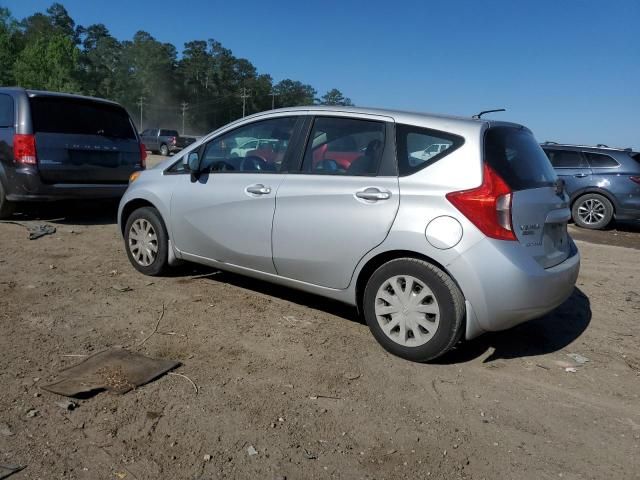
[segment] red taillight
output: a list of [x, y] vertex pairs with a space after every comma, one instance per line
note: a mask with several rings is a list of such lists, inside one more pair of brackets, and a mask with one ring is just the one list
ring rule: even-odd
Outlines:
[[14, 160], [16, 163], [20, 163], [33, 165], [37, 164], [37, 160], [35, 138], [34, 134], [15, 134], [13, 138], [13, 146]]
[[638, 184], [640, 184], [640, 176], [633, 176], [629, 177], [632, 181]]
[[172, 145], [176, 145], [176, 137], [174, 136], [172, 137], [170, 137], [170, 141]]
[[492, 238], [503, 240], [516, 240], [512, 226], [511, 213], [512, 191], [504, 181], [486, 162], [483, 168], [483, 183], [478, 187], [473, 189], [449, 193], [446, 196], [449, 201], [486, 235]]
[[142, 143], [139, 144], [140, 149], [141, 161], [140, 160], [141, 166], [144, 170], [146, 167], [146, 161], [147, 155], [146, 146]]

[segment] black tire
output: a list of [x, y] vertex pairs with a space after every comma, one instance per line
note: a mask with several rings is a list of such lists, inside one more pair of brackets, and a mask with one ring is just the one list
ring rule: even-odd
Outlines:
[[[156, 276], [160, 275], [166, 271], [168, 267], [168, 234], [164, 223], [158, 211], [152, 207], [141, 207], [132, 212], [128, 218], [125, 227], [124, 236], [126, 253], [132, 265], [140, 272], [149, 276]], [[130, 245], [130, 237], [132, 230], [132, 226], [137, 220], [147, 221], [153, 229], [157, 239], [157, 254], [151, 263], [144, 265], [135, 258]]]
[[159, 153], [164, 156], [169, 156], [169, 150], [166, 144], [162, 144], [160, 147]]
[[15, 209], [15, 203], [11, 202], [6, 199], [6, 194], [3, 186], [0, 181], [0, 219], [9, 218], [13, 213]]
[[[596, 230], [605, 228], [612, 220], [614, 213], [614, 208], [611, 202], [603, 195], [595, 193], [588, 193], [577, 198], [572, 207], [572, 218], [575, 224], [583, 228]], [[594, 217], [596, 214], [603, 217], [599, 218]]]
[[[389, 352], [405, 359], [418, 362], [424, 362], [435, 359], [448, 351], [460, 340], [465, 312], [464, 297], [455, 283], [444, 271], [425, 261], [413, 258], [400, 258], [385, 263], [374, 272], [369, 279], [364, 292], [362, 309], [367, 323], [376, 340]], [[405, 346], [392, 340], [383, 330], [377, 319], [375, 311], [376, 296], [379, 288], [393, 276], [410, 275], [422, 282], [432, 291], [440, 310], [439, 324], [434, 334], [425, 344], [417, 346]]]

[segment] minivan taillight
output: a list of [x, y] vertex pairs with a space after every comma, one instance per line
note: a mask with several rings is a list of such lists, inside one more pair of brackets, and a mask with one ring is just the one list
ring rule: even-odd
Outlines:
[[140, 163], [142, 168], [145, 169], [146, 167], [146, 161], [147, 155], [146, 146], [142, 143], [140, 141], [139, 145], [141, 158]]
[[37, 164], [37, 160], [35, 138], [34, 134], [14, 134], [13, 141], [14, 162], [18, 163], [34, 165]]
[[506, 183], [486, 162], [483, 167], [483, 182], [479, 187], [468, 190], [447, 193], [446, 198], [477, 227], [488, 237], [501, 240], [517, 240], [513, 231], [511, 214], [512, 192], [510, 188]]

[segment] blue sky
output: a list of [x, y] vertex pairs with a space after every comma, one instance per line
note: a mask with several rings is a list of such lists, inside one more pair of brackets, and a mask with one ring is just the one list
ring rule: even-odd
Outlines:
[[[161, 41], [171, 42], [180, 50], [186, 40], [216, 38], [238, 56], [250, 59], [262, 73], [270, 73], [276, 81], [288, 77], [312, 84], [321, 94], [335, 86], [358, 105], [468, 115], [484, 109], [504, 107], [509, 111], [493, 117], [519, 122], [531, 127], [539, 140], [592, 144], [601, 143], [640, 149], [640, 0], [532, 0], [366, 1], [277, 1], [253, 0], [234, 1], [110, 1], [68, 0], [62, 2], [78, 24], [104, 23], [118, 39], [129, 39], [138, 30], [145, 30]], [[3, 0], [17, 19], [46, 9], [52, 1], [24, 0]]]

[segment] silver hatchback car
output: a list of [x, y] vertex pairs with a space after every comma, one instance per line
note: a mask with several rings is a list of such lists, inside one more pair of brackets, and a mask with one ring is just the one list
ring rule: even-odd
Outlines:
[[[548, 312], [570, 297], [579, 271], [579, 252], [567, 232], [569, 201], [547, 158], [530, 131], [521, 125], [485, 120], [347, 107], [300, 107], [266, 112], [236, 121], [208, 135], [184, 151], [152, 169], [134, 173], [119, 208], [118, 219], [128, 257], [135, 268], [146, 275], [159, 275], [169, 266], [184, 261], [200, 263], [321, 295], [357, 306], [378, 342], [391, 353], [415, 361], [426, 361], [442, 355], [464, 336], [468, 340], [485, 332], [505, 329]], [[248, 139], [270, 139], [254, 150], [239, 148]]]

